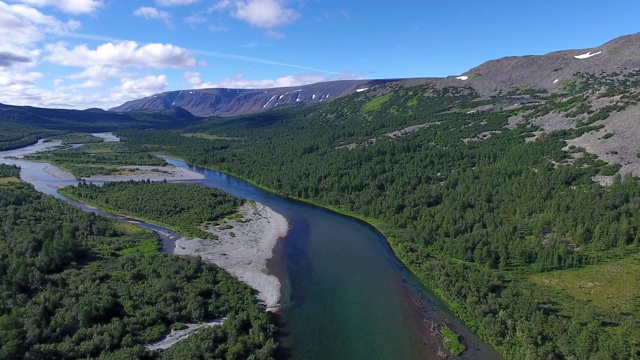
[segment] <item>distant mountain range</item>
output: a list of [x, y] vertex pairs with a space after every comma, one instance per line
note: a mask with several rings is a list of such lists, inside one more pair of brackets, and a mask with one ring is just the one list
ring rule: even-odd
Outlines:
[[143, 109], [170, 109], [174, 107], [180, 107], [197, 116], [231, 116], [258, 112], [297, 104], [325, 102], [379, 85], [390, 83], [409, 85], [431, 82], [444, 86], [454, 86], [471, 87], [481, 96], [486, 97], [501, 91], [507, 91], [512, 88], [524, 88], [543, 89], [553, 92], [560, 90], [565, 83], [578, 73], [623, 72], [640, 67], [640, 33], [617, 38], [597, 47], [586, 49], [557, 51], [545, 55], [529, 56], [514, 56], [488, 61], [460, 75], [443, 78], [393, 79], [381, 80], [348, 80], [327, 82], [295, 87], [260, 89], [228, 89], [224, 88], [184, 90], [166, 92], [127, 102], [109, 111], [124, 112]]
[[92, 131], [109, 131], [130, 128], [174, 128], [197, 122], [201, 118], [196, 117], [184, 109], [177, 107], [170, 109], [140, 109], [121, 114], [94, 108], [85, 110], [51, 109], [26, 106], [16, 106], [0, 104], [0, 122], [36, 126], [40, 128], [55, 130]]
[[129, 101], [109, 111], [124, 112], [142, 109], [168, 109], [179, 106], [197, 116], [230, 116], [258, 112], [286, 106], [304, 103], [314, 103], [325, 102], [357, 91], [369, 87], [394, 80], [342, 80], [292, 87], [264, 89], [232, 89], [220, 88], [173, 91], [158, 94], [136, 100]]
[[0, 104], [0, 120], [26, 121], [54, 128], [61, 122], [66, 125], [75, 124], [82, 128], [89, 112], [95, 128], [112, 126], [116, 122], [122, 126], [131, 125], [135, 127], [156, 126], [159, 120], [162, 127], [171, 126], [169, 118], [176, 116], [183, 121], [196, 121], [191, 117], [230, 116], [254, 113], [301, 104], [321, 103], [362, 91], [374, 91], [380, 94], [395, 86], [414, 86], [430, 82], [439, 87], [450, 86], [471, 89], [484, 98], [516, 88], [544, 89], [550, 92], [558, 92], [579, 73], [593, 73], [622, 74], [640, 67], [640, 33], [617, 38], [600, 46], [586, 49], [557, 51], [545, 55], [508, 57], [488, 61], [459, 75], [442, 78], [425, 78], [333, 81], [293, 87], [262, 89], [228, 89], [224, 88], [198, 89], [165, 92], [136, 100], [129, 101], [106, 112], [95, 108], [83, 111], [41, 109], [30, 107], [16, 107]]

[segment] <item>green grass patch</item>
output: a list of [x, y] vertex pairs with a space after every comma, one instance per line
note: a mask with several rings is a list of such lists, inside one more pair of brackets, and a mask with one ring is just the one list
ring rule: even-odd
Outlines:
[[142, 241], [132, 247], [121, 250], [120, 253], [122, 255], [126, 255], [141, 254], [145, 256], [149, 256], [159, 254], [161, 249], [158, 239], [150, 238]]
[[113, 148], [111, 146], [91, 147], [87, 147], [83, 146], [82, 148], [84, 152], [88, 153], [89, 154], [102, 154], [118, 152]]
[[20, 182], [20, 179], [16, 177], [12, 176], [10, 177], [6, 177], [0, 178], [0, 185], [6, 185]]
[[192, 138], [200, 138], [208, 140], [237, 140], [240, 138], [221, 136], [212, 134], [204, 133], [184, 133], [180, 135], [185, 137]]
[[530, 279], [537, 285], [549, 288], [557, 292], [566, 294], [579, 301], [590, 303], [604, 310], [616, 309], [617, 312], [633, 311], [638, 305], [640, 297], [640, 257], [636, 256], [604, 264], [590, 265], [583, 268], [557, 271], [532, 275]]
[[48, 140], [60, 140], [64, 144], [80, 144], [95, 143], [99, 143], [103, 142], [103, 139], [94, 136], [88, 133], [69, 133], [67, 134], [54, 136], [47, 139]]
[[114, 221], [113, 225], [114, 229], [123, 234], [129, 235], [133, 234], [148, 233], [152, 233], [152, 231], [150, 230], [145, 229], [141, 227], [129, 224], [123, 223], [118, 221]]
[[391, 93], [389, 93], [375, 98], [367, 102], [362, 106], [362, 110], [363, 112], [367, 112], [376, 111], [380, 109], [381, 105], [388, 101], [391, 97]]
[[443, 346], [453, 354], [451, 355], [457, 356], [461, 355], [467, 348], [459, 341], [459, 337], [456, 333], [449, 329], [444, 327], [439, 330], [444, 339], [443, 342]]

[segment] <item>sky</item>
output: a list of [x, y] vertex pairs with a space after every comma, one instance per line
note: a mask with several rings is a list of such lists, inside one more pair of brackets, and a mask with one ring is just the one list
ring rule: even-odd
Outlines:
[[55, 108], [110, 108], [131, 100], [166, 91], [217, 87], [238, 88], [261, 88], [293, 86], [332, 80], [422, 77], [442, 77], [460, 74], [488, 60], [515, 55], [539, 55], [558, 50], [592, 48], [619, 36], [640, 32], [640, 0], [541, 0], [535, 1], [491, 0], [349, 0], [0, 0], [0, 103]]

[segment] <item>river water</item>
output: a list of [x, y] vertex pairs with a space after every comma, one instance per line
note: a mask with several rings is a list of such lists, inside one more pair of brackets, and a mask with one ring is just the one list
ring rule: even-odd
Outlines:
[[[261, 202], [287, 218], [290, 228], [286, 237], [280, 240], [268, 265], [269, 271], [278, 277], [283, 285], [282, 306], [280, 312], [280, 341], [283, 345], [279, 358], [302, 359], [438, 359], [440, 335], [432, 333], [429, 328], [431, 321], [443, 323], [461, 335], [468, 349], [461, 357], [465, 359], [500, 359], [499, 355], [489, 346], [482, 342], [457, 319], [419, 282], [394, 255], [382, 234], [363, 222], [319, 207], [283, 198], [261, 190], [246, 182], [219, 172], [190, 166], [179, 160], [163, 157], [168, 163], [204, 174], [205, 179], [195, 182], [201, 185], [215, 187], [233, 195]], [[33, 184], [38, 190], [65, 200], [77, 206], [81, 205], [62, 196], [55, 191], [56, 186], [78, 183], [72, 180], [58, 180], [43, 170], [48, 165], [4, 158], [41, 150], [46, 143], [8, 152], [0, 152], [0, 162], [17, 164], [22, 167], [21, 178]], [[166, 229], [147, 224], [141, 225], [163, 233], [163, 249], [170, 252], [172, 233]], [[85, 206], [84, 210], [105, 214]]]

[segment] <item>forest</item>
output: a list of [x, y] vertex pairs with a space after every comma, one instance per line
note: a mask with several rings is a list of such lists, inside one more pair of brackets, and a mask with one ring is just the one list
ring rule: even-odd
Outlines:
[[[54, 149], [50, 151], [32, 154], [25, 156], [25, 159], [33, 161], [41, 161], [53, 163], [61, 168], [70, 172], [78, 178], [89, 177], [95, 175], [108, 175], [121, 173], [123, 170], [119, 167], [133, 164], [142, 166], [149, 165], [161, 166], [166, 165], [165, 161], [148, 153], [134, 151], [122, 143], [118, 142], [92, 142], [86, 143], [79, 147], [65, 147]], [[65, 144], [69, 143], [69, 133], [62, 136], [58, 136]]]
[[147, 129], [157, 129], [180, 128], [186, 125], [199, 123], [202, 119], [179, 107], [167, 110], [141, 110], [124, 113], [107, 112], [101, 109], [72, 110], [40, 108], [28, 106], [15, 106], [0, 104], [0, 121], [2, 125], [2, 131], [0, 135], [0, 151], [23, 147], [35, 143], [38, 139], [64, 135], [71, 132], [97, 132], [136, 128]]
[[[153, 232], [126, 225], [82, 211], [48, 195], [41, 194], [24, 182], [0, 182], [0, 359], [78, 359], [89, 358], [112, 359], [178, 359], [191, 358], [214, 359], [272, 359], [277, 346], [275, 320], [256, 301], [252, 290], [219, 268], [205, 264], [200, 258], [187, 258], [160, 253], [159, 241]], [[169, 328], [227, 317], [222, 325], [203, 330], [165, 351], [149, 351], [143, 346], [163, 338]], [[19, 168], [0, 164], [0, 179], [18, 176]], [[239, 200], [227, 196], [218, 198], [218, 205], [232, 209]]]
[[[615, 175], [612, 186], [604, 187], [592, 181], [592, 176], [613, 176], [620, 166], [607, 164], [580, 148], [564, 148], [567, 140], [600, 128], [591, 121], [581, 121], [576, 128], [539, 135], [535, 141], [531, 141], [539, 127], [527, 122], [508, 128], [510, 117], [539, 111], [558, 112], [581, 119], [592, 116], [580, 101], [566, 103], [566, 99], [605, 87], [629, 87], [631, 83], [603, 83], [599, 77], [580, 77], [577, 84], [567, 84], [566, 93], [558, 94], [514, 89], [487, 99], [479, 99], [472, 88], [425, 85], [407, 88], [384, 85], [374, 93], [357, 93], [320, 106], [309, 106], [226, 119], [214, 118], [184, 129], [169, 131], [120, 130], [128, 145], [141, 151], [167, 152], [195, 164], [237, 175], [276, 193], [326, 206], [369, 221], [385, 234], [397, 255], [472, 328], [508, 358], [578, 358], [623, 359], [639, 357], [640, 325], [636, 292], [619, 293], [614, 287], [603, 287], [602, 292], [583, 296], [557, 286], [552, 277], [567, 280], [566, 274], [594, 274], [615, 264], [635, 264], [639, 263], [640, 219], [636, 215], [640, 206], [640, 185], [635, 177]], [[522, 103], [505, 111], [500, 103]], [[485, 112], [472, 110], [485, 105], [497, 110]], [[637, 275], [629, 274], [627, 280], [639, 285]]]
[[[640, 184], [637, 177], [616, 175], [620, 165], [606, 163], [580, 147], [567, 147], [565, 141], [601, 128], [598, 121], [639, 101], [640, 73], [634, 72], [621, 76], [579, 74], [558, 93], [514, 88], [481, 100], [471, 87], [428, 84], [410, 87], [388, 84], [319, 105], [301, 106], [238, 117], [202, 119], [177, 129], [149, 130], [115, 127], [125, 142], [118, 145], [91, 144], [54, 158], [39, 158], [64, 165], [80, 161], [80, 172], [118, 166], [121, 161], [155, 161], [149, 153], [168, 153], [194, 164], [230, 173], [279, 194], [324, 206], [368, 221], [384, 233], [397, 256], [471, 328], [509, 359], [640, 359], [640, 217]], [[161, 256], [150, 234], [128, 232], [105, 220], [72, 209], [13, 181], [0, 187], [12, 206], [2, 206], [3, 244], [15, 233], [24, 232], [19, 247], [2, 247], [2, 272], [16, 278], [19, 284], [3, 284], [3, 310], [0, 327], [3, 354], [16, 357], [68, 354], [66, 325], [75, 331], [85, 325], [97, 332], [114, 325], [113, 345], [102, 353], [88, 345], [86, 352], [64, 356], [176, 357], [215, 349], [216, 358], [270, 357], [275, 346], [273, 321], [255, 305], [249, 289], [229, 279], [210, 291], [186, 290], [153, 282], [148, 272], [197, 267], [190, 275], [195, 279], [215, 271], [198, 261]], [[141, 280], [150, 290], [170, 297], [173, 290], [193, 295], [208, 310], [196, 316], [180, 305], [168, 315], [148, 302], [133, 310], [146, 314], [130, 318], [126, 305], [99, 304], [86, 323], [70, 310], [65, 323], [52, 321], [55, 314], [41, 300], [62, 296], [56, 305], [74, 307], [81, 295], [67, 301], [57, 285], [74, 283], [78, 271], [87, 274], [86, 281], [103, 284], [115, 294]], [[143, 182], [96, 187], [89, 184], [63, 190], [73, 197], [99, 202], [103, 208], [134, 212], [143, 218], [155, 216], [174, 226], [206, 223], [219, 215], [202, 210], [207, 205], [187, 196], [176, 196], [174, 207], [159, 210], [149, 198], [154, 188]], [[225, 330], [227, 325], [206, 331], [160, 355], [144, 352], [141, 344], [156, 338], [174, 323], [209, 319], [227, 313], [235, 330]], [[559, 114], [577, 123], [574, 128], [544, 132], [534, 119], [549, 114]], [[15, 126], [7, 143], [54, 130]], [[139, 266], [142, 280], [118, 277], [125, 260]], [[13, 231], [17, 215], [50, 225]], [[618, 95], [620, 102], [594, 109], [592, 100]], [[28, 324], [42, 315], [41, 333], [30, 334]], [[595, 176], [611, 177], [611, 185], [605, 187], [593, 181]], [[147, 318], [144, 332], [132, 325]], [[104, 306], [118, 316], [104, 317]], [[1, 173], [12, 177], [15, 170], [4, 168]], [[25, 206], [24, 213], [9, 210]], [[224, 290], [238, 297], [221, 296]]]
[[81, 182], [78, 187], [70, 186], [58, 191], [71, 198], [90, 203], [112, 213], [124, 213], [128, 215], [141, 218], [147, 221], [167, 226], [181, 233], [189, 236], [206, 238], [216, 236], [201, 230], [202, 226], [213, 224], [236, 213], [239, 207], [243, 204], [244, 200], [234, 197], [214, 188], [202, 187], [191, 184], [159, 182], [159, 183], [129, 181], [127, 182], [111, 182], [100, 186], [85, 182]]

